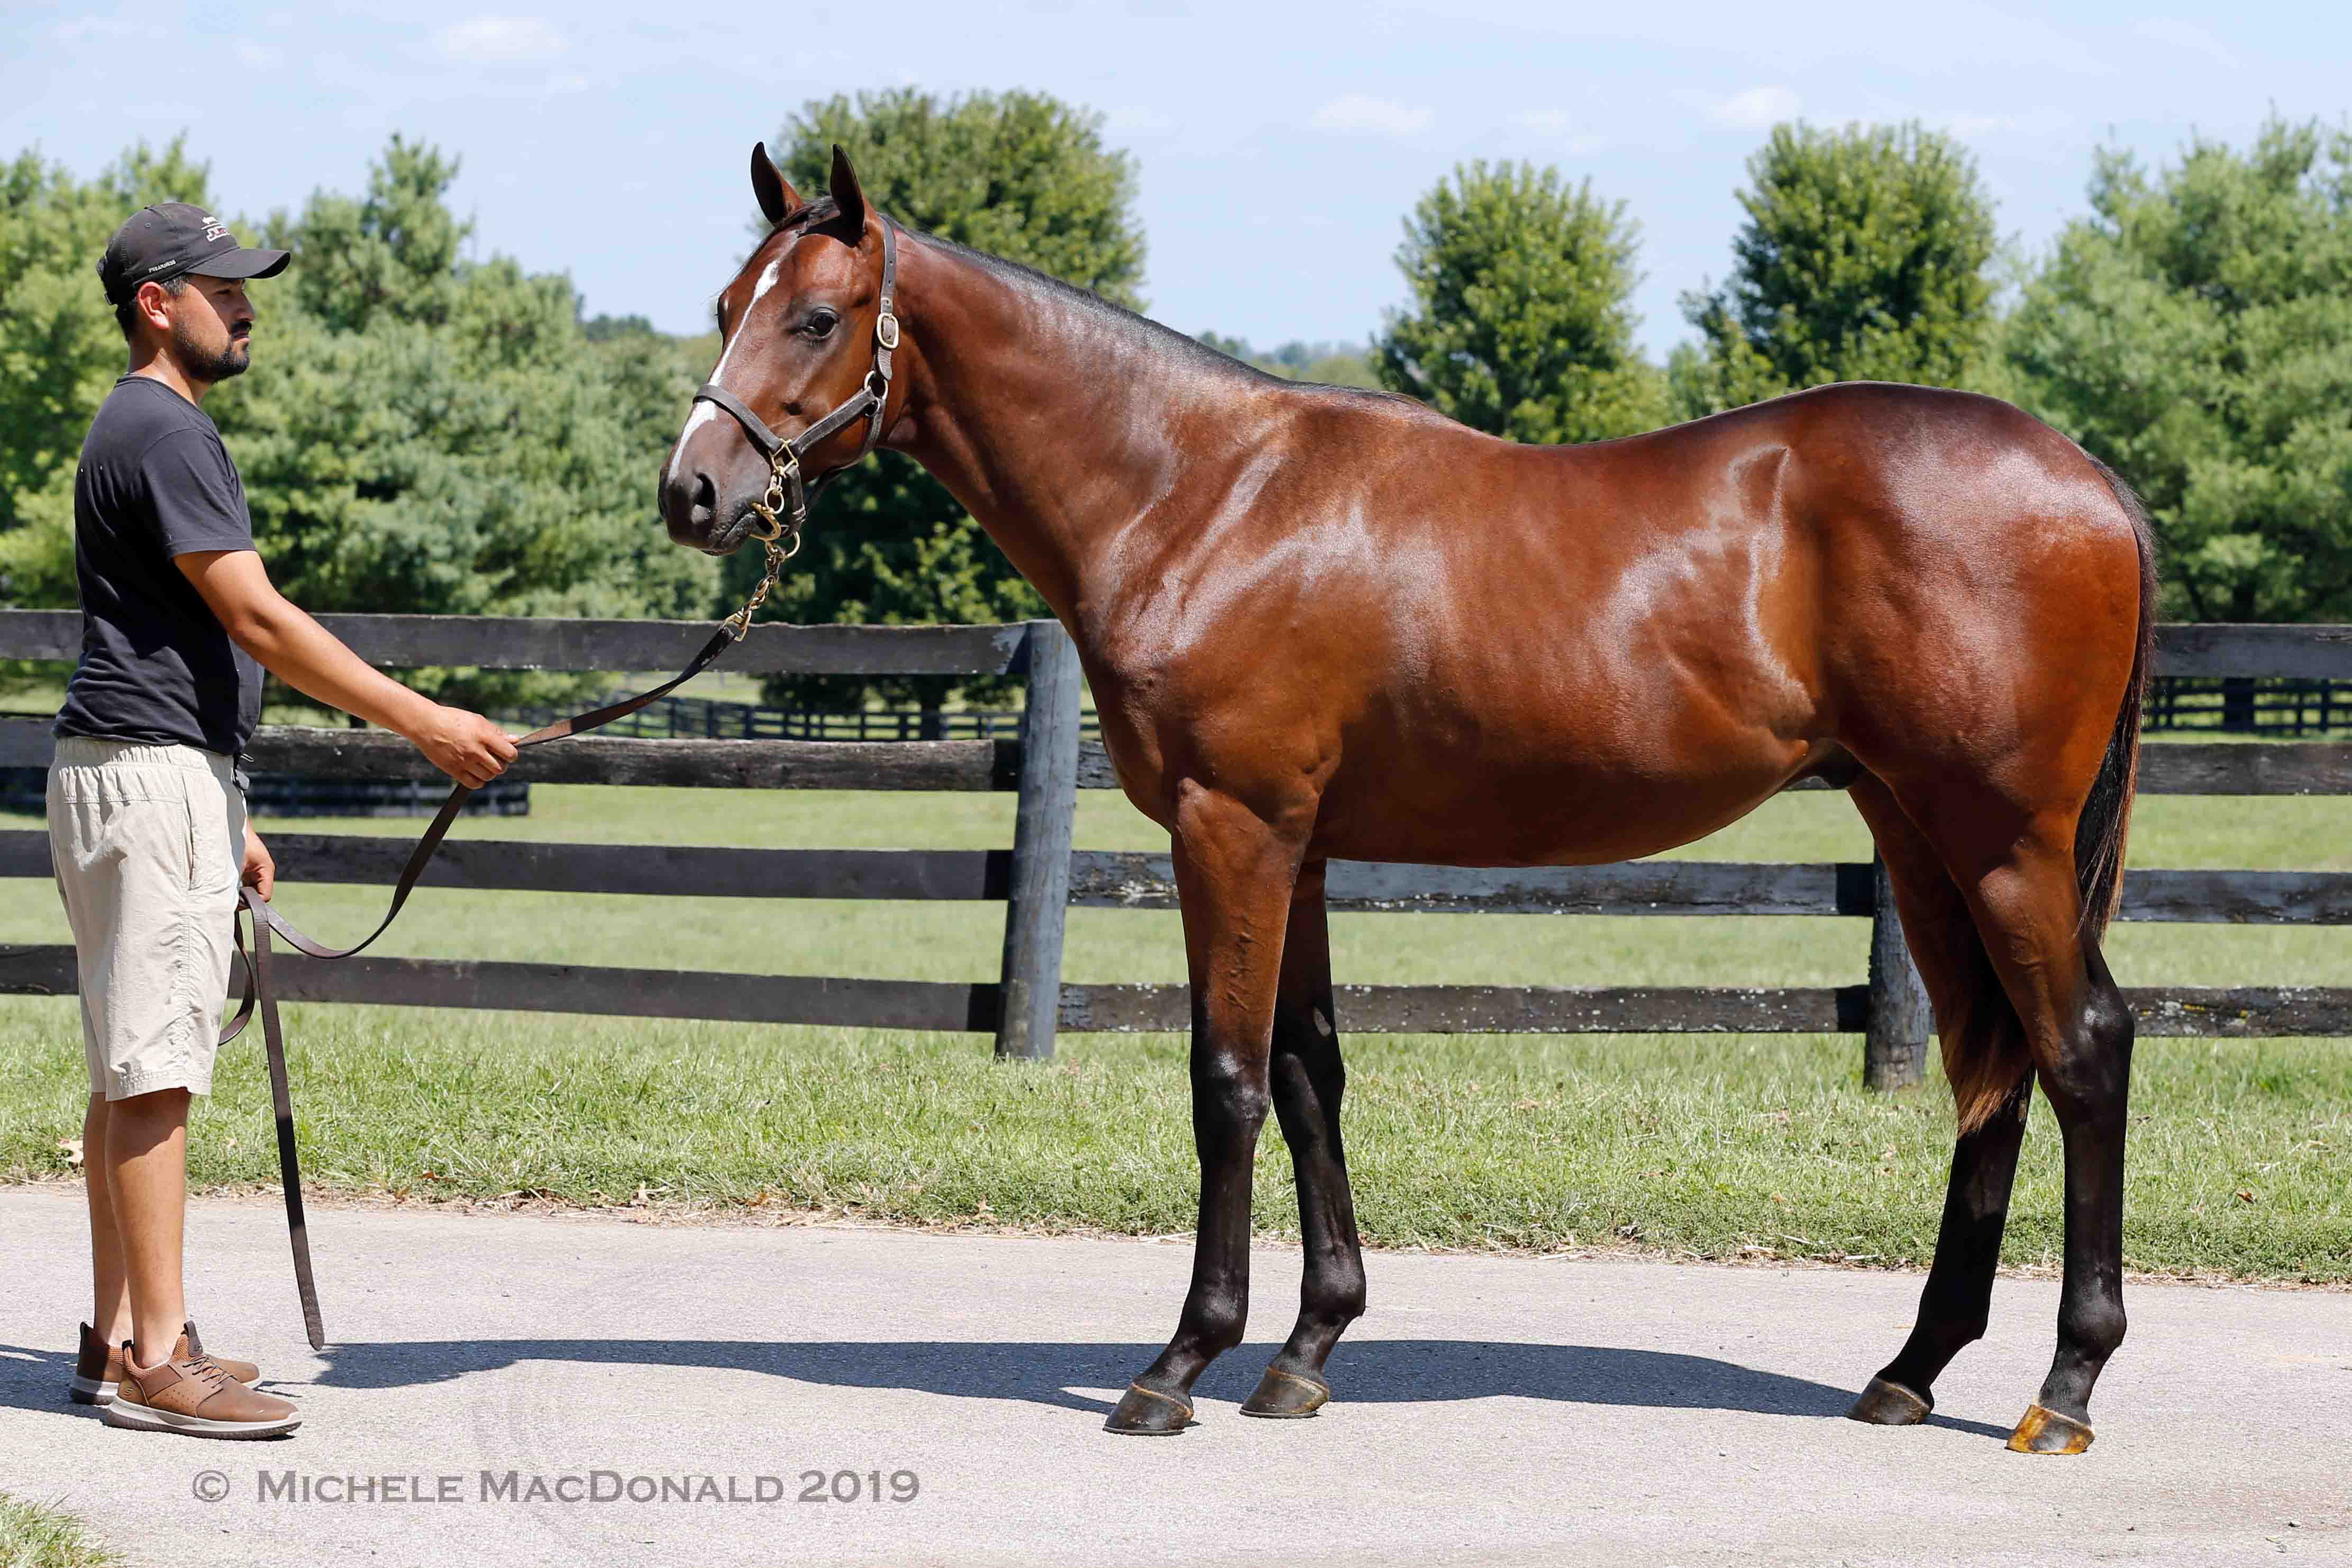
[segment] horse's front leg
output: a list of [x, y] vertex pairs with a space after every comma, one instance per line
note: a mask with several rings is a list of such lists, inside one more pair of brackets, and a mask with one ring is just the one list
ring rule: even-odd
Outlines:
[[1178, 807], [1172, 855], [1186, 937], [1192, 1016], [1191, 1069], [1194, 1131], [1201, 1169], [1200, 1215], [1192, 1278], [1176, 1332], [1161, 1354], [1134, 1381], [1106, 1424], [1107, 1430], [1132, 1436], [1180, 1433], [1192, 1418], [1191, 1386], [1215, 1357], [1241, 1342], [1246, 1322], [1254, 1154], [1270, 1103], [1269, 1055], [1286, 921], [1306, 835], [1304, 825], [1273, 823], [1243, 802], [1187, 784]]

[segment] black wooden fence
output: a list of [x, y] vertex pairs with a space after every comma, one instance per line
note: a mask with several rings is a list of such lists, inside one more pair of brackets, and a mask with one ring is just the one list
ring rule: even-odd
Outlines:
[[[1117, 787], [1103, 752], [1080, 740], [1080, 670], [1066, 632], [1051, 621], [997, 626], [756, 628], [726, 663], [738, 673], [1015, 675], [1029, 684], [1020, 738], [907, 742], [582, 739], [524, 752], [510, 773], [530, 782], [718, 787], [1016, 791], [1020, 798], [1009, 851], [841, 850], [451, 841], [425, 880], [438, 887], [733, 897], [1003, 900], [1007, 910], [1001, 981], [967, 984], [422, 959], [283, 960], [283, 994], [296, 999], [993, 1033], [1001, 1055], [1047, 1056], [1056, 1031], [1183, 1030], [1190, 1010], [1182, 985], [1069, 985], [1059, 978], [1066, 908], [1171, 909], [1176, 903], [1168, 856], [1071, 850], [1076, 789]], [[1341, 986], [1339, 1024], [1355, 1032], [1852, 1032], [1865, 1036], [1866, 1078], [1883, 1087], [1918, 1079], [1930, 1022], [1876, 866], [1650, 861], [1607, 867], [1495, 870], [1335, 863], [1328, 887], [1336, 911], [1862, 916], [1874, 921], [1870, 975], [1835, 987], [1659, 987]], [[380, 666], [625, 671], [677, 667], [709, 633], [702, 624], [344, 616], [322, 619], [364, 657]], [[2135, 869], [2126, 878], [2123, 919], [2231, 923], [2352, 923], [2352, 873]], [[2352, 794], [2352, 744], [2153, 743], [2142, 753], [2143, 793], [2237, 795]], [[2144, 1034], [2262, 1037], [2352, 1034], [2352, 987], [2166, 987], [2130, 992]], [[2160, 667], [2179, 675], [2352, 679], [2352, 626], [2182, 626], [2163, 628]], [[398, 736], [348, 729], [265, 728], [250, 748], [257, 769], [311, 775], [420, 779], [438, 775]], [[406, 855], [409, 838], [275, 834], [271, 847], [288, 880], [388, 885]], [[71, 659], [79, 618], [69, 612], [0, 611], [0, 658]], [[0, 946], [0, 993], [65, 994], [76, 985], [70, 946]], [[0, 721], [0, 766], [45, 766], [51, 748], [45, 721]], [[0, 831], [0, 876], [48, 877], [45, 833]]]

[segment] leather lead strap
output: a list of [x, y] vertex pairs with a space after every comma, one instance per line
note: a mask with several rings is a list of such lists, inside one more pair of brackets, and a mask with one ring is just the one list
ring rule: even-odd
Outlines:
[[[309, 1340], [314, 1350], [324, 1349], [325, 1340], [310, 1254], [281, 1026], [271, 973], [271, 931], [310, 958], [329, 960], [349, 959], [373, 944], [395, 920], [474, 788], [457, 784], [403, 867], [385, 916], [365, 938], [349, 948], [333, 948], [315, 941], [279, 915], [254, 889], [243, 886], [235, 942], [245, 973], [244, 992], [237, 1012], [223, 1030], [220, 1045], [236, 1038], [257, 1010], [261, 1018], [271, 1085], [282, 1184], [298, 1289]], [[724, 627], [711, 637], [680, 673], [649, 691], [551, 723], [516, 741], [519, 749], [592, 731], [656, 702], [709, 667], [735, 639]], [[248, 950], [244, 918], [249, 914], [254, 924]]]
[[264, 1036], [281, 1177], [296, 1281], [308, 1339], [314, 1351], [323, 1350], [326, 1343], [309, 1245], [281, 1024], [272, 983], [269, 910], [256, 888], [240, 887], [244, 910], [254, 917], [252, 951], [247, 952], [241, 921], [237, 932], [237, 948], [248, 976], [247, 994], [236, 1027], [241, 1027], [257, 995]]

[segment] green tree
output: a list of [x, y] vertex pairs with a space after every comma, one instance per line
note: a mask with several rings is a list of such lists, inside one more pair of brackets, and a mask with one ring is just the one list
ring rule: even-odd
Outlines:
[[[1032, 92], [978, 93], [943, 99], [911, 88], [809, 102], [784, 125], [776, 142], [783, 173], [806, 195], [824, 187], [835, 142], [850, 150], [868, 202], [909, 226], [1037, 268], [1136, 310], [1145, 256], [1131, 157], [1103, 144], [1100, 116]], [[806, 545], [775, 601], [777, 616], [801, 621], [898, 624], [998, 621], [1043, 616], [1045, 606], [943, 486], [910, 461], [878, 452], [829, 487]], [[835, 680], [810, 679], [771, 683], [780, 696], [837, 707], [857, 705], [868, 689], [935, 705], [946, 694], [937, 679]], [[730, 585], [747, 588], [760, 567], [755, 551], [730, 561]]]
[[1589, 180], [1570, 188], [1555, 168], [1478, 162], [1462, 165], [1423, 197], [1408, 220], [1397, 260], [1412, 293], [1411, 306], [1391, 313], [1373, 345], [1373, 367], [1381, 383], [1475, 427], [1517, 440], [1546, 443], [1598, 439], [1649, 429], [1663, 421], [1663, 381], [1634, 346], [1637, 226], [1624, 216], [1623, 205], [1593, 197]]
[[[394, 138], [360, 199], [318, 193], [298, 218], [274, 214], [259, 232], [297, 255], [287, 275], [253, 287], [258, 313], [252, 370], [219, 386], [205, 403], [244, 476], [258, 545], [288, 595], [313, 610], [701, 616], [719, 596], [716, 566], [670, 544], [655, 521], [652, 481], [699, 372], [669, 340], [589, 341], [567, 278], [527, 275], [509, 258], [465, 257], [467, 230], [445, 202], [457, 164], [431, 148]], [[6, 171], [6, 310], [0, 319], [0, 447], [11, 474], [0, 559], [11, 604], [72, 605], [71, 462], [91, 413], [125, 362], [124, 345], [93, 270], [107, 237], [135, 206], [170, 195], [205, 201], [205, 173], [175, 142], [159, 157], [140, 149], [89, 185], [24, 158]], [[580, 681], [432, 671], [419, 683], [473, 701], [549, 695]]]
[[1678, 414], [1695, 416], [1801, 388], [1845, 380], [1876, 379], [1945, 385], [1977, 385], [1992, 360], [1990, 265], [1996, 245], [1992, 210], [1969, 153], [1950, 137], [1913, 124], [1824, 130], [1800, 124], [1779, 125], [1748, 163], [1750, 185], [1738, 194], [1748, 218], [1734, 240], [1735, 270], [1723, 287], [1684, 296], [1683, 309], [1701, 342], [1677, 352], [1668, 366]]
[[[315, 610], [377, 609], [503, 615], [700, 616], [716, 603], [719, 574], [711, 563], [672, 546], [655, 521], [652, 482], [693, 385], [692, 369], [639, 340], [593, 343], [580, 324], [577, 295], [562, 274], [527, 275], [510, 258], [466, 258], [469, 228], [445, 202], [457, 162], [395, 136], [372, 172], [364, 198], [317, 194], [298, 220], [273, 217], [269, 237], [298, 253], [282, 324], [264, 301], [265, 343], [251, 372], [224, 385], [208, 403], [246, 478], [259, 543], [288, 595]], [[445, 677], [456, 690], [478, 701], [549, 689], [544, 679]]]
[[94, 269], [108, 240], [129, 214], [151, 203], [175, 199], [210, 205], [206, 169], [187, 158], [183, 139], [174, 139], [158, 153], [141, 142], [93, 181], [84, 183], [30, 151], [0, 168], [0, 603], [71, 604], [74, 595], [71, 535], [72, 487], [77, 456], [89, 418], [126, 364], [124, 344]]
[[2069, 225], [2042, 265], [2028, 278], [2006, 332], [2023, 404], [2116, 468], [2141, 490], [2164, 547], [2167, 616], [2204, 620], [2352, 619], [2352, 132], [2272, 119], [2245, 153], [2200, 138], [2153, 178], [2125, 152], [2102, 151], [2090, 186], [2091, 215]]

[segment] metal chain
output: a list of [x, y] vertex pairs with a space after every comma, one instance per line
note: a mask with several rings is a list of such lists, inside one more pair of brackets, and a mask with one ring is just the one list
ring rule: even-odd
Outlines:
[[803, 536], [797, 527], [783, 535], [761, 535], [765, 557], [762, 578], [742, 606], [723, 623], [732, 638], [740, 642], [747, 633], [752, 616], [777, 585], [781, 573], [786, 562], [799, 552]]
[[785, 480], [789, 472], [796, 479], [797, 459], [781, 449], [771, 458], [771, 475], [765, 497], [751, 508], [764, 522], [764, 528], [755, 525], [751, 536], [761, 540], [765, 554], [763, 576], [744, 605], [723, 623], [735, 641], [746, 636], [752, 616], [777, 585], [783, 564], [798, 552], [803, 542], [802, 526], [805, 519], [804, 506], [794, 505], [789, 523], [778, 515], [786, 507]]

